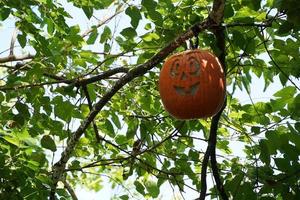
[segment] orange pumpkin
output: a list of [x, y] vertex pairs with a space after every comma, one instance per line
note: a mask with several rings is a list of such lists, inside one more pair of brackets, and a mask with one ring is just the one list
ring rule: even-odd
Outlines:
[[166, 110], [174, 117], [180, 119], [186, 119], [205, 118], [213, 116], [220, 110], [224, 102], [226, 89], [225, 76], [223, 69], [217, 57], [209, 51], [205, 50], [193, 49], [195, 50], [189, 50], [179, 53], [173, 55], [166, 60], [161, 70], [159, 80], [159, 90], [162, 102]]

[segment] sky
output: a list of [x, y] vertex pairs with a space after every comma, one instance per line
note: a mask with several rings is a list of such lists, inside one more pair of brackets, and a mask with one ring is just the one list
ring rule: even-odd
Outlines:
[[[277, 90], [282, 87], [278, 78], [279, 77], [274, 77], [274, 83], [270, 84], [266, 91], [264, 91], [264, 82], [262, 78], [258, 78], [254, 75], [252, 80], [251, 89], [251, 97], [254, 102], [263, 101], [268, 101]], [[77, 188], [76, 193], [79, 199], [84, 199], [89, 198], [89, 200], [94, 200], [98, 199], [107, 200], [111, 198], [113, 194], [118, 194], [120, 191], [124, 191], [121, 186], [116, 187], [115, 189], [111, 189], [108, 184], [108, 177], [101, 177], [104, 181], [103, 180], [104, 185], [103, 189], [99, 192], [95, 192], [87, 191], [82, 188]], [[73, 17], [72, 19], [68, 19], [68, 24], [79, 24], [82, 30], [84, 31], [90, 28], [92, 25], [97, 23], [96, 19], [88, 20], [83, 12], [79, 9], [75, 8], [68, 3], [65, 0], [61, 1], [64, 6]], [[8, 56], [9, 51], [1, 53], [9, 48], [10, 44], [10, 40], [12, 36], [14, 29], [14, 21], [11, 17], [4, 22], [0, 26], [0, 38], [8, 38], [1, 41], [0, 48], [0, 57]], [[126, 27], [130, 26], [130, 18], [125, 15], [121, 15], [117, 17], [118, 20], [116, 21], [119, 31]], [[237, 90], [234, 95], [243, 104], [250, 104], [251, 102], [250, 98], [246, 91]], [[161, 189], [161, 191], [167, 191], [162, 193], [161, 199], [165, 200], [169, 200], [174, 199], [173, 193], [171, 189], [168, 184], [164, 184]], [[242, 144], [238, 142], [231, 142], [229, 146], [231, 147], [234, 154], [240, 157], [246, 156], [242, 150]], [[99, 19], [104, 19], [112, 14], [110, 10], [106, 11], [96, 12], [95, 15]], [[198, 193], [189, 190], [185, 195], [189, 199], [198, 197]], [[90, 49], [97, 50], [101, 50], [101, 47], [96, 44]], [[23, 51], [19, 48], [16, 48], [16, 53], [20, 55]], [[112, 29], [115, 24], [115, 21], [111, 21], [109, 25]], [[139, 27], [141, 27], [145, 24], [145, 22], [141, 22]], [[205, 151], [206, 146], [201, 147], [201, 149]], [[264, 59], [267, 61], [269, 60], [266, 56]], [[139, 31], [142, 32], [144, 31], [140, 28]], [[229, 86], [228, 88], [229, 92], [231, 89]], [[300, 81], [296, 82], [300, 85]], [[30, 47], [26, 49], [31, 50]], [[0, 69], [0, 76], [1, 74], [1, 67]]]

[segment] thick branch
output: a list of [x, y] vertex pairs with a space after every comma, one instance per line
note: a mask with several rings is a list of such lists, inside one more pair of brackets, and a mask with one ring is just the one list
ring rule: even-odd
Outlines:
[[89, 78], [81, 79], [76, 82], [76, 84], [81, 85], [86, 85], [91, 83], [96, 82], [100, 80], [106, 79], [115, 74], [120, 73], [127, 73], [129, 70], [128, 69], [123, 67], [121, 67], [117, 68], [111, 69], [102, 73], [98, 75], [93, 76]]
[[73, 200], [78, 200], [77, 196], [76, 196], [75, 192], [69, 183], [65, 180], [62, 181], [65, 187], [71, 196]]
[[217, 132], [219, 120], [221, 115], [223, 111], [226, 106], [226, 102], [225, 100], [223, 108], [219, 111], [217, 115], [213, 117], [211, 125], [210, 136], [211, 136], [210, 141], [212, 146], [211, 157], [210, 161], [213, 174], [216, 184], [217, 190], [218, 188], [219, 193], [223, 200], [228, 200], [228, 197], [225, 191], [223, 183], [220, 176], [219, 171], [217, 164], [216, 155]]
[[189, 38], [193, 37], [194, 33], [191, 28], [197, 27], [198, 30], [202, 31], [211, 27], [215, 24], [210, 20], [206, 20], [201, 23], [197, 23], [186, 32], [179, 36], [172, 42], [165, 47], [155, 55], [148, 61], [146, 63], [142, 64], [131, 70], [125, 75], [119, 79], [111, 89], [94, 105], [92, 110], [87, 117], [80, 126], [73, 134], [68, 141], [66, 149], [62, 152], [61, 159], [53, 166], [53, 175], [52, 179], [53, 181], [53, 185], [51, 190], [50, 199], [54, 199], [57, 183], [62, 175], [65, 168], [67, 162], [70, 158], [73, 151], [79, 139], [87, 128], [91, 123], [96, 116], [107, 103], [108, 103], [115, 93], [119, 91], [122, 87], [135, 78], [143, 75], [158, 64], [165, 58], [173, 51], [178, 47], [184, 43]]
[[225, 2], [225, 0], [214, 0], [213, 4], [213, 8], [211, 13], [209, 14], [209, 18], [214, 21], [216, 25], [218, 25], [222, 22], [224, 14]]
[[14, 55], [14, 49], [16, 38], [17, 38], [18, 28], [15, 28], [15, 29], [12, 36], [10, 47], [10, 51], [9, 55], [12, 56]]
[[[217, 187], [223, 199], [226, 200], [228, 199], [224, 191], [222, 183], [219, 176], [216, 160], [216, 143], [218, 124], [221, 115], [226, 105], [225, 102], [223, 107], [212, 119], [210, 130], [210, 133], [208, 141], [208, 145], [203, 159], [201, 173], [201, 190], [199, 200], [204, 200], [206, 196], [207, 185], [206, 180], [207, 167], [210, 156], [211, 157], [211, 161], [213, 174], [216, 181]], [[223, 67], [223, 69], [226, 73], [225, 56], [225, 43], [224, 36], [223, 27], [220, 26], [223, 19], [225, 4], [225, 0], [215, 0], [213, 6], [213, 12], [208, 16], [219, 26], [215, 27], [214, 33], [216, 37], [217, 45], [220, 51], [219, 59]]]
[[[119, 67], [120, 68], [116, 68], [109, 70], [106, 71], [101, 74], [97, 75], [87, 78], [81, 78], [68, 79], [62, 76], [59, 76], [48, 73], [43, 73], [43, 75], [52, 79], [57, 80], [55, 81], [40, 83], [30, 83], [21, 85], [16, 85], [7, 87], [3, 86], [0, 86], [0, 91], [16, 90], [21, 89], [36, 87], [40, 87], [42, 86], [56, 84], [63, 83], [68, 84], [72, 84], [76, 86], [85, 86], [92, 83], [105, 79], [109, 78], [109, 77], [118, 73], [127, 73], [128, 69], [127, 68]], [[30, 68], [26, 67], [21, 69], [23, 70], [27, 70]], [[14, 67], [10, 67], [6, 67], [10, 69], [16, 69]], [[23, 64], [19, 64], [19, 65], [24, 66]]]
[[211, 143], [209, 138], [207, 149], [206, 149], [202, 163], [201, 170], [201, 185], [200, 198], [199, 196], [198, 200], [204, 200], [206, 196], [207, 185], [206, 178], [207, 173], [207, 169], [209, 158], [211, 154], [212, 148]]
[[14, 55], [10, 55], [6, 57], [0, 58], [0, 63], [4, 63], [14, 61], [21, 61], [29, 59], [33, 59], [34, 57], [34, 55], [28, 54], [27, 55], [17, 56]]
[[[210, 130], [211, 141], [213, 148], [212, 147], [211, 158], [211, 166], [217, 189], [218, 189], [220, 195], [223, 200], [227, 200], [229, 198], [228, 197], [225, 191], [223, 183], [220, 176], [219, 171], [217, 164], [216, 155], [216, 154], [217, 132], [219, 120], [222, 113], [226, 106], [226, 98], [224, 104], [224, 105], [217, 115], [213, 117]], [[218, 28], [214, 30], [214, 34], [216, 38], [217, 46], [219, 49], [221, 53], [218, 57], [225, 73], [226, 73], [227, 69], [225, 59], [226, 55], [225, 44], [225, 40], [224, 27], [219, 26]]]

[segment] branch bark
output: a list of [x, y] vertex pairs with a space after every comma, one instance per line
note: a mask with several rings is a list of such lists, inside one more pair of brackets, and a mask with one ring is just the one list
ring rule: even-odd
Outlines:
[[4, 63], [14, 61], [21, 61], [29, 59], [33, 59], [34, 57], [34, 55], [28, 54], [27, 55], [17, 56], [14, 55], [10, 55], [6, 57], [0, 58], [0, 63]]
[[[201, 190], [199, 200], [204, 200], [206, 196], [207, 185], [206, 180], [207, 168], [209, 159], [210, 157], [211, 167], [213, 172], [214, 180], [215, 178], [217, 188], [223, 200], [227, 200], [228, 198], [223, 186], [217, 165], [216, 154], [217, 133], [219, 120], [222, 113], [226, 106], [226, 100], [221, 110], [212, 118], [210, 129], [210, 133], [208, 141], [208, 145], [203, 159], [201, 173]], [[223, 19], [225, 4], [225, 0], [215, 0], [213, 6], [213, 12], [208, 16], [218, 25], [213, 31], [216, 38], [217, 47], [218, 47], [220, 51], [220, 55], [218, 55], [219, 60], [222, 65], [224, 72], [226, 72], [226, 68], [225, 57], [226, 57], [225, 46], [224, 27], [222, 27], [221, 23]]]
[[[90, 111], [92, 110], [93, 104], [92, 106], [92, 101], [91, 101], [89, 93], [86, 85], [84, 85], [83, 84], [82, 89], [86, 97]], [[95, 121], [93, 121], [92, 124], [94, 129], [96, 140], [99, 144], [100, 141], [100, 137]]]
[[216, 152], [217, 134], [218, 125], [220, 117], [222, 113], [226, 106], [226, 100], [223, 107], [215, 117], [214, 115], [211, 125], [210, 137], [211, 136], [210, 140], [212, 148], [211, 153], [211, 159], [210, 159], [213, 176], [215, 180], [217, 189], [218, 189], [219, 193], [223, 200], [228, 200], [228, 197], [224, 188], [224, 186], [220, 176], [218, 166], [217, 167]]
[[101, 110], [110, 100], [122, 87], [135, 78], [143, 75], [158, 64], [165, 58], [173, 51], [178, 47], [183, 44], [186, 40], [194, 36], [194, 31], [196, 28], [199, 32], [212, 27], [215, 25], [213, 20], [207, 19], [202, 22], [197, 23], [189, 29], [166, 46], [149, 60], [146, 63], [138, 65], [137, 67], [131, 70], [125, 75], [118, 80], [115, 84], [98, 102], [94, 104], [93, 108], [87, 117], [80, 126], [72, 135], [68, 140], [66, 149], [62, 152], [60, 160], [53, 166], [53, 173], [52, 178], [53, 184], [51, 188], [50, 195], [50, 199], [53, 200], [55, 199], [55, 193], [58, 181], [60, 180], [66, 166], [66, 164], [70, 158], [73, 151], [79, 139], [97, 115]]
[[69, 183], [65, 180], [62, 181], [65, 187], [71, 196], [73, 200], [78, 200], [78, 199], [75, 192]]
[[[56, 84], [63, 83], [67, 84], [72, 85], [72, 84], [78, 87], [82, 86], [83, 87], [84, 87], [89, 84], [111, 77], [113, 75], [120, 73], [127, 73], [129, 69], [122, 67], [118, 67], [120, 68], [114, 68], [106, 71], [98, 75], [92, 76], [88, 78], [80, 78], [68, 79], [62, 76], [58, 76], [53, 74], [47, 73], [43, 73], [43, 75], [52, 79], [57, 80], [55, 81], [44, 82], [38, 83], [32, 83], [16, 85], [7, 87], [3, 86], [0, 86], [0, 91], [5, 91], [23, 89], [35, 87], [43, 87], [41, 86]], [[25, 65], [20, 63], [18, 65], [20, 66], [16, 67], [13, 67], [7, 66], [8, 69], [15, 70], [17, 69], [22, 70], [27, 70], [31, 68], [27, 67], [23, 68], [21, 67]]]

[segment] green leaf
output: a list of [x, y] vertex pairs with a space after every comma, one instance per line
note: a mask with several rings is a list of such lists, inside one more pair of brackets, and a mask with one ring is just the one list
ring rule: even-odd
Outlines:
[[103, 43], [110, 39], [111, 39], [112, 35], [110, 28], [107, 26], [105, 26], [102, 34], [101, 35], [100, 42]]
[[235, 195], [237, 191], [236, 192], [236, 188], [238, 188], [241, 184], [244, 178], [244, 174], [242, 173], [238, 173], [232, 180], [228, 180], [225, 185], [226, 190], [232, 191], [233, 195]]
[[115, 142], [120, 145], [124, 145], [124, 144], [128, 143], [128, 138], [124, 135], [117, 135], [115, 138]]
[[55, 152], [57, 150], [56, 147], [55, 143], [51, 136], [47, 135], [44, 135], [41, 140], [41, 143], [42, 147], [43, 147], [52, 151], [53, 152]]
[[142, 36], [142, 37], [144, 41], [149, 42], [153, 41], [154, 40], [158, 40], [160, 38], [159, 35], [158, 35], [155, 33], [148, 33]]
[[287, 98], [292, 98], [296, 92], [296, 88], [292, 86], [287, 86], [289, 87], [286, 87], [275, 93], [273, 96], [278, 97], [284, 98], [289, 99]]
[[3, 21], [8, 18], [8, 17], [10, 14], [10, 9], [8, 8], [3, 7], [1, 8], [0, 9], [0, 20]]
[[291, 125], [292, 124], [288, 123], [288, 127], [290, 131], [290, 135], [289, 133], [288, 136], [291, 142], [293, 142], [298, 149], [300, 150], [300, 131], [296, 131]]
[[106, 119], [105, 122], [100, 126], [102, 127], [104, 132], [110, 136], [113, 137], [115, 136], [115, 133], [114, 128], [110, 120]]
[[19, 34], [17, 37], [19, 43], [22, 48], [24, 48], [26, 45], [27, 39], [26, 38], [26, 34], [22, 33], [24, 34]]
[[7, 136], [3, 136], [3, 139], [12, 144], [18, 147], [21, 147], [21, 143], [19, 139], [16, 137], [14, 137], [6, 135]]
[[279, 28], [277, 31], [277, 34], [282, 35], [289, 34], [290, 32], [294, 27], [293, 23], [291, 23], [287, 21], [285, 21]]
[[134, 38], [137, 34], [135, 30], [136, 29], [134, 29], [130, 27], [123, 29], [120, 34], [127, 38]]
[[280, 81], [282, 85], [286, 85], [287, 81], [288, 81], [288, 77], [287, 77], [282, 73], [280, 73], [279, 76]]
[[145, 190], [144, 192], [145, 188], [140, 182], [141, 181], [135, 181], [134, 184], [136, 188], [136, 189], [140, 194], [145, 195]]
[[251, 38], [247, 38], [246, 41], [248, 41], [245, 47], [245, 52], [248, 54], [255, 54], [256, 47], [255, 40]]
[[20, 114], [22, 116], [26, 119], [30, 117], [30, 114], [28, 110], [28, 106], [27, 105], [22, 103], [18, 101], [16, 104], [16, 108]]
[[142, 0], [141, 5], [142, 3], [143, 8], [144, 6], [148, 11], [152, 10], [156, 10], [155, 9], [157, 5], [157, 3], [155, 1], [151, 0]]
[[285, 171], [287, 172], [292, 168], [289, 163], [289, 160], [282, 158], [278, 158], [274, 159], [276, 165], [280, 171]]
[[271, 164], [270, 163], [270, 156], [269, 151], [266, 140], [264, 139], [262, 140], [260, 140], [259, 144], [261, 152], [259, 157], [263, 163], [264, 162], [267, 165]]
[[275, 131], [267, 131], [266, 134], [266, 138], [269, 140], [266, 140], [266, 144], [268, 148], [268, 153], [271, 154], [276, 154], [277, 149], [281, 146], [280, 140], [281, 142], [279, 132]]
[[162, 26], [163, 22], [163, 18], [161, 14], [157, 11], [156, 10], [152, 10], [148, 12], [149, 16], [154, 22], [156, 24], [159, 26]]
[[77, 107], [73, 105], [70, 101], [63, 101], [63, 100], [62, 96], [58, 96], [54, 98], [52, 103], [56, 106], [54, 106], [54, 111], [55, 115], [62, 119], [66, 121], [70, 121], [73, 118], [82, 118], [82, 114], [78, 111]]
[[111, 114], [112, 120], [115, 126], [119, 129], [123, 128], [121, 126], [121, 124], [119, 118], [115, 113], [113, 113]]
[[129, 196], [127, 195], [123, 195], [119, 197], [121, 200], [129, 200]]
[[85, 117], [89, 114], [90, 110], [88, 105], [86, 104], [82, 104], [80, 108], [82, 115]]
[[129, 139], [133, 138], [134, 137], [136, 133], [138, 128], [138, 123], [137, 125], [136, 121], [132, 121], [134, 120], [128, 122], [128, 128], [126, 133], [126, 137]]
[[233, 31], [232, 34], [232, 39], [233, 37], [232, 41], [235, 45], [241, 49], [243, 49], [245, 45], [246, 40], [245, 39], [243, 35], [240, 31]]
[[259, 134], [260, 132], [260, 127], [254, 126], [252, 127], [251, 128], [251, 132], [253, 132], [255, 134]]
[[130, 15], [131, 20], [131, 24], [133, 28], [137, 28], [137, 27], [139, 23], [139, 22], [142, 18], [140, 11], [136, 6], [132, 6], [128, 7], [125, 11], [125, 12], [129, 17]]
[[46, 18], [47, 27], [47, 31], [51, 36], [53, 34], [55, 29], [54, 26], [55, 26], [52, 20], [53, 19]]
[[156, 198], [158, 197], [159, 193], [159, 187], [156, 185], [158, 184], [152, 181], [147, 181], [145, 184], [147, 190], [151, 196], [151, 197]]
[[199, 153], [198, 152], [191, 149], [190, 148], [188, 155], [189, 159], [191, 159], [193, 161], [199, 162]]
[[94, 44], [96, 39], [97, 39], [98, 35], [98, 32], [96, 28], [94, 29], [93, 29], [87, 41], [87, 44]]
[[0, 102], [3, 102], [5, 98], [4, 94], [1, 92], [0, 93]]
[[93, 13], [93, 8], [91, 7], [84, 7], [82, 8], [84, 12], [88, 19], [90, 19], [92, 17]]
[[232, 5], [229, 3], [225, 3], [226, 5], [225, 4], [224, 14], [224, 18], [229, 18], [233, 16], [234, 15], [234, 11]]

